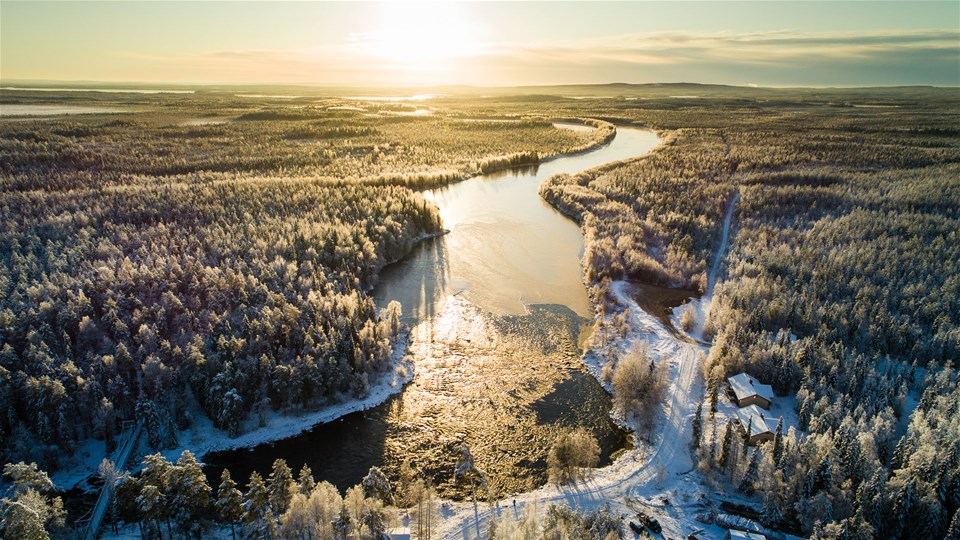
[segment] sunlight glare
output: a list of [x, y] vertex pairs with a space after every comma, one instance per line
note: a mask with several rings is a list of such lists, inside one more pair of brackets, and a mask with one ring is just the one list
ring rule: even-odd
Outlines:
[[473, 53], [476, 46], [473, 41], [475, 28], [466, 19], [460, 3], [404, 2], [390, 2], [381, 5], [377, 29], [372, 34], [372, 52], [382, 58], [397, 62], [399, 67], [408, 68], [428, 69], [437, 63]]

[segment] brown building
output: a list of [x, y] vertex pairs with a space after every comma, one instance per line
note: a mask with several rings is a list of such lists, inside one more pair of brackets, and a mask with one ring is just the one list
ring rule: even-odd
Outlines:
[[755, 404], [765, 409], [769, 409], [773, 399], [773, 392], [771, 386], [760, 383], [745, 373], [740, 373], [727, 379], [728, 385], [728, 394], [733, 402], [742, 407]]

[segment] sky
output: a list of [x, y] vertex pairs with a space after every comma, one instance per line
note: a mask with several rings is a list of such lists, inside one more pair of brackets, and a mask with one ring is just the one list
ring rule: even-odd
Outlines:
[[689, 82], [770, 86], [862, 86], [917, 85], [960, 86], [960, 1], [806, 2], [773, 1], [495, 2], [286, 2], [275, 1], [59, 2], [1, 0], [0, 5], [0, 80], [35, 80], [235, 84], [311, 84], [327, 86], [423, 86], [457, 84], [491, 86], [603, 83]]

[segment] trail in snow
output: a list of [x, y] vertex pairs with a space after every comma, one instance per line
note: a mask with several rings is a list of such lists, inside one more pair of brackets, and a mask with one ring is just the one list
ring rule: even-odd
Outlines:
[[740, 197], [739, 193], [735, 193], [728, 206], [723, 228], [721, 242], [716, 254], [711, 270], [708, 276], [708, 283], [705, 297], [711, 297], [713, 292], [720, 263], [726, 250], [733, 213], [736, 204]]
[[[666, 363], [670, 377], [670, 384], [663, 418], [654, 443], [629, 451], [610, 466], [595, 471], [588, 480], [561, 487], [548, 485], [532, 492], [505, 498], [493, 506], [481, 507], [475, 516], [472, 503], [443, 503], [442, 512], [445, 516], [437, 537], [450, 540], [472, 540], [479, 519], [480, 530], [487, 531], [490, 517], [498, 516], [515, 501], [518, 516], [526, 504], [535, 504], [541, 512], [551, 504], [564, 504], [570, 507], [588, 510], [609, 502], [615, 511], [629, 513], [639, 504], [646, 504], [656, 495], [669, 493], [672, 500], [668, 513], [670, 519], [661, 520], [665, 534], [676, 535], [696, 527], [692, 518], [700, 508], [696, 494], [701, 493], [699, 483], [687, 474], [692, 466], [688, 448], [692, 416], [703, 392], [699, 366], [700, 355], [707, 348], [677, 339], [659, 320], [642, 310], [629, 294], [629, 283], [617, 282], [612, 285], [613, 294], [620, 304], [629, 311], [630, 333], [610, 346], [624, 349], [645, 341], [652, 356], [659, 362]], [[593, 350], [583, 357], [586, 366], [598, 379], [601, 367], [600, 351]], [[661, 487], [656, 486], [658, 472], [663, 467], [668, 477]]]

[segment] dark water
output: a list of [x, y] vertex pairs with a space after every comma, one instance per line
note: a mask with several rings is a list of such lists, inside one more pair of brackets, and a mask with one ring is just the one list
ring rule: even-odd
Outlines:
[[225, 466], [242, 485], [254, 470], [267, 474], [274, 459], [284, 458], [295, 471], [307, 463], [318, 480], [327, 480], [342, 489], [358, 484], [371, 466], [381, 466], [395, 481], [404, 462], [434, 481], [441, 495], [457, 498], [463, 495], [451, 479], [459, 445], [467, 443], [497, 496], [529, 490], [545, 483], [546, 456], [552, 443], [565, 429], [584, 427], [595, 434], [602, 450], [601, 465], [629, 445], [629, 434], [610, 421], [611, 398], [583, 368], [579, 359], [581, 332], [590, 325], [590, 306], [580, 277], [583, 240], [576, 225], [541, 200], [536, 192], [543, 178], [561, 172], [573, 172], [648, 151], [658, 141], [650, 131], [623, 128], [611, 144], [589, 153], [548, 162], [537, 168], [472, 179], [428, 194], [440, 209], [450, 234], [422, 243], [410, 257], [384, 270], [374, 295], [380, 305], [399, 300], [411, 330], [410, 353], [415, 357], [416, 375], [402, 392], [370, 411], [355, 413], [292, 438], [252, 448], [207, 454], [203, 459], [213, 483]]

